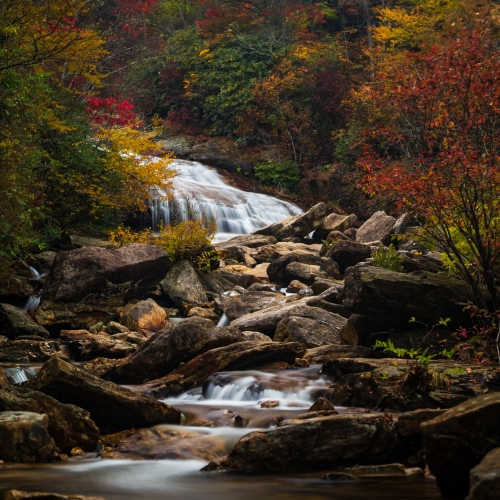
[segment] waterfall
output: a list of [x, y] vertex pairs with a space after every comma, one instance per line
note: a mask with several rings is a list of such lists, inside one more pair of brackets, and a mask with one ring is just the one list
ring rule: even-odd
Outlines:
[[166, 226], [171, 222], [190, 219], [200, 215], [215, 220], [218, 227], [218, 231], [215, 237], [216, 241], [224, 241], [237, 235], [250, 233], [259, 228], [293, 215], [297, 215], [303, 212], [300, 208], [292, 204], [264, 194], [248, 192], [229, 186], [216, 171], [197, 162], [182, 160], [174, 160], [173, 167], [177, 170], [178, 174], [173, 182], [173, 197], [167, 201], [153, 200], [150, 204], [153, 230], [157, 230], [161, 220]]

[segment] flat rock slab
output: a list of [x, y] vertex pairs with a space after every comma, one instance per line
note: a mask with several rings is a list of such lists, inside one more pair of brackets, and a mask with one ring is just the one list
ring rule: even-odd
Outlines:
[[359, 359], [339, 358], [324, 363], [323, 371], [335, 378], [335, 387], [333, 403], [340, 406], [350, 406], [370, 408], [392, 411], [408, 411], [424, 408], [434, 409], [441, 408], [449, 408], [482, 394], [485, 390], [500, 391], [499, 370], [496, 366], [483, 366], [447, 360], [434, 360], [429, 363], [430, 373], [423, 373], [416, 361], [397, 359]]
[[44, 362], [54, 355], [58, 353], [68, 354], [67, 347], [58, 340], [49, 340], [45, 341], [31, 340], [14, 340], [0, 343], [0, 362]]
[[181, 414], [177, 409], [144, 396], [137, 392], [100, 379], [60, 359], [52, 359], [44, 364], [35, 378], [30, 381], [31, 387], [53, 397], [64, 404], [73, 404], [87, 410], [100, 430], [112, 432], [135, 427], [146, 427], [162, 423], [179, 423]]
[[175, 370], [165, 377], [150, 382], [141, 387], [141, 391], [156, 397], [164, 397], [168, 395], [174, 395], [202, 385], [209, 376], [220, 371], [242, 370], [258, 368], [271, 363], [282, 361], [292, 364], [298, 358], [302, 357], [306, 350], [304, 344], [294, 343], [262, 342], [256, 341], [246, 341], [211, 350], [193, 359], [185, 365]]
[[321, 244], [311, 244], [284, 242], [279, 242], [275, 244], [263, 246], [256, 249], [250, 253], [250, 256], [260, 263], [270, 263], [279, 258], [287, 255], [293, 253], [301, 256], [303, 262], [308, 262], [307, 258], [314, 260], [315, 257], [318, 257], [322, 246]]
[[371, 356], [372, 352], [370, 348], [362, 346], [331, 345], [324, 345], [322, 346], [308, 349], [303, 357], [311, 364], [322, 364], [328, 361], [341, 358], [367, 358]]
[[280, 293], [257, 291], [248, 291], [240, 295], [232, 298], [225, 302], [224, 307], [224, 312], [230, 321], [232, 321], [248, 314], [282, 304], [285, 302], [285, 296]]
[[422, 424], [424, 449], [428, 466], [432, 474], [436, 477], [437, 483], [443, 495], [455, 495], [461, 498], [465, 497], [469, 490], [469, 473], [473, 467], [479, 464], [486, 454], [496, 448], [500, 447], [500, 393], [492, 393], [483, 395], [452, 408], [434, 419]]
[[358, 230], [356, 234], [356, 241], [363, 243], [373, 242], [378, 240], [385, 244], [390, 244], [390, 237], [393, 233], [396, 220], [394, 217], [386, 215], [384, 211], [378, 211], [373, 214]]
[[41, 414], [45, 414], [49, 417], [47, 426], [49, 434], [54, 440], [59, 449], [64, 453], [69, 453], [72, 448], [78, 447], [87, 452], [95, 452], [99, 439], [99, 430], [91, 419], [89, 413], [81, 408], [70, 404], [63, 404], [51, 397], [41, 392], [19, 387], [14, 386], [0, 390], [0, 411], [26, 411]]
[[334, 415], [304, 420], [290, 420], [290, 425], [273, 430], [252, 432], [241, 438], [228, 456], [211, 463], [202, 470], [230, 470], [246, 472], [257, 472], [307, 470], [321, 470], [340, 466], [380, 464], [390, 462], [397, 448], [398, 439], [394, 424], [384, 416], [347, 416]]
[[48, 431], [48, 416], [36, 413], [23, 411], [6, 411], [0, 413], [0, 460], [7, 462], [50, 462], [59, 459], [59, 451]]
[[107, 500], [102, 497], [89, 496], [85, 496], [76, 494], [68, 494], [70, 495], [53, 493], [41, 492], [28, 492], [16, 490], [10, 490], [4, 495], [4, 500]]

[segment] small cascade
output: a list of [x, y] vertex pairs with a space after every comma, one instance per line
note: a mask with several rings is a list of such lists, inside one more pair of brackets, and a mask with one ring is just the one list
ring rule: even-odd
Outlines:
[[216, 326], [218, 327], [222, 327], [229, 326], [230, 322], [228, 318], [225, 313], [223, 313], [218, 322]]
[[150, 205], [153, 230], [157, 230], [161, 221], [166, 225], [172, 222], [182, 220], [188, 220], [200, 215], [207, 218], [216, 220], [218, 231], [215, 241], [224, 241], [237, 235], [250, 233], [259, 228], [293, 215], [301, 214], [303, 210], [292, 204], [264, 194], [247, 192], [229, 186], [216, 171], [199, 163], [183, 160], [175, 160], [174, 166], [179, 173], [173, 182], [173, 199], [167, 201], [153, 200]]
[[[41, 289], [35, 294], [30, 296], [27, 301], [23, 308], [26, 311], [34, 311], [38, 306], [40, 302], [41, 293]], [[39, 280], [46, 275], [46, 273], [42, 274], [38, 272], [38, 270], [31, 266], [29, 266], [32, 275], [32, 279]]]
[[37, 372], [34, 368], [25, 366], [2, 366], [4, 372], [7, 377], [11, 379], [14, 384], [20, 384], [27, 381], [35, 376]]

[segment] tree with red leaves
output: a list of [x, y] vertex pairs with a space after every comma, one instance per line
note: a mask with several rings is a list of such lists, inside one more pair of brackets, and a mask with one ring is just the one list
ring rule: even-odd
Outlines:
[[421, 224], [428, 239], [447, 254], [449, 264], [469, 283], [480, 306], [493, 310], [500, 308], [500, 295], [497, 287], [500, 276], [500, 53], [490, 31], [460, 31], [443, 44], [408, 55], [396, 75], [381, 75], [380, 86], [372, 91], [372, 99], [379, 111], [379, 119], [375, 129], [370, 134], [370, 144], [360, 162], [366, 172], [363, 187], [370, 194], [388, 193], [401, 207], [405, 206]]

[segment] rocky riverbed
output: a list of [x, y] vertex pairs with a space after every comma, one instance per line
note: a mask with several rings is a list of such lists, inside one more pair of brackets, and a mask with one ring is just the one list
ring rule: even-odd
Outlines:
[[[413, 241], [407, 215], [397, 220], [379, 211], [361, 226], [354, 215], [327, 214], [321, 203], [304, 213], [215, 245], [219, 260], [219, 269], [204, 274], [184, 260], [173, 265], [161, 247], [135, 244], [116, 249], [90, 246], [33, 256], [31, 263], [49, 274], [40, 281], [28, 278], [22, 265], [14, 272], [0, 307], [0, 430], [1, 490], [7, 499], [40, 498], [164, 498], [165, 489], [171, 498], [190, 498], [202, 491], [207, 498], [260, 496], [266, 498], [439, 498], [440, 494], [471, 500], [494, 499], [500, 479], [498, 452], [500, 445], [500, 372], [497, 365], [479, 365], [459, 351], [451, 360], [439, 354], [454, 347], [453, 330], [470, 322], [462, 304], [472, 298], [467, 285], [445, 276], [439, 254], [428, 252]], [[397, 233], [401, 273], [373, 266], [372, 250], [389, 243]], [[372, 349], [378, 339], [405, 350], [420, 345], [436, 356], [427, 362], [396, 358]], [[38, 308], [29, 314], [14, 305], [43, 287]], [[34, 496], [36, 491], [53, 491], [54, 495]], [[433, 328], [440, 318], [449, 318], [446, 324]]]

